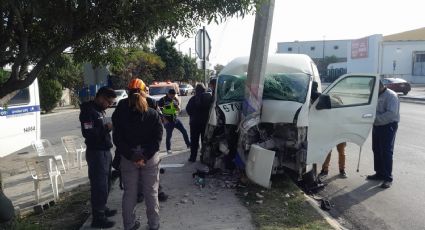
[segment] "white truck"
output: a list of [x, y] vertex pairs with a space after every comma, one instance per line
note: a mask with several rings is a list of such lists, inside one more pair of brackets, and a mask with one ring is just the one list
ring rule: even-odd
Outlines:
[[[327, 88], [315, 102], [311, 103], [311, 94], [313, 82], [317, 82], [317, 90], [321, 93], [321, 84], [319, 74], [316, 66], [309, 56], [298, 54], [277, 54], [268, 57], [264, 86], [261, 114], [259, 123], [252, 127], [248, 124], [252, 121], [241, 118], [241, 111], [244, 98], [245, 83], [249, 57], [238, 58], [229, 63], [218, 75], [213, 104], [205, 134], [204, 143], [201, 153], [201, 161], [211, 167], [217, 168], [223, 168], [227, 158], [234, 158], [243, 163], [248, 178], [256, 183], [265, 187], [270, 187], [270, 177], [272, 173], [279, 173], [286, 168], [296, 171], [300, 179], [305, 174], [311, 172], [315, 178], [317, 171], [317, 164], [321, 165], [329, 151], [338, 144], [344, 142], [350, 142], [362, 146], [368, 136], [374, 121], [378, 94], [379, 76], [372, 74], [349, 74], [342, 76]], [[250, 126], [249, 130], [240, 130]]]

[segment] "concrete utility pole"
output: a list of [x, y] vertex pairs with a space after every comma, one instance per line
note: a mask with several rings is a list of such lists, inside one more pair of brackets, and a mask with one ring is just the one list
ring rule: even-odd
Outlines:
[[256, 14], [255, 22], [248, 68], [247, 79], [245, 87], [245, 99], [243, 105], [243, 113], [244, 117], [251, 116], [257, 118], [259, 122], [259, 116], [261, 108], [264, 84], [266, 66], [267, 62], [269, 46], [270, 37], [272, 25], [275, 0], [269, 0], [264, 3]]

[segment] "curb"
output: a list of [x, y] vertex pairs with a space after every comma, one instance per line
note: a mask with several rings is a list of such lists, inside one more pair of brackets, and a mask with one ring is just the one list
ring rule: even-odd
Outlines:
[[41, 114], [41, 117], [47, 117], [54, 116], [62, 114], [65, 114], [73, 112], [79, 111], [79, 109], [71, 109], [64, 111], [65, 110], [60, 111], [56, 111], [51, 113], [45, 114]]
[[421, 99], [409, 97], [399, 97], [400, 102], [412, 103], [417, 104], [425, 104], [425, 97], [423, 100], [421, 97]]
[[304, 196], [309, 204], [328, 222], [331, 226], [333, 229], [340, 230], [347, 230], [347, 228], [343, 227], [338, 221], [327, 213], [320, 209], [316, 201], [312, 198], [304, 193]]

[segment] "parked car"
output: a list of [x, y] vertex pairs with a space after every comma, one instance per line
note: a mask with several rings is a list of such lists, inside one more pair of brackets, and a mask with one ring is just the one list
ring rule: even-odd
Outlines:
[[112, 107], [116, 107], [118, 105], [119, 101], [128, 97], [127, 91], [123, 89], [119, 90], [115, 90], [115, 93], [117, 96], [113, 104], [112, 103]]
[[[154, 82], [150, 85], [149, 86], [149, 96], [157, 101], [159, 100], [167, 94], [170, 89], [174, 89], [179, 95], [179, 87], [177, 83], [175, 83], [167, 81], [168, 82]], [[177, 94], [176, 96], [180, 103], [180, 99]]]
[[407, 95], [409, 91], [410, 93], [411, 87], [411, 86], [408, 82], [403, 79], [399, 78], [383, 78], [382, 81], [383, 84], [388, 88], [398, 93], [402, 93], [405, 95]]
[[235, 160], [239, 167], [244, 167], [247, 175], [250, 180], [265, 187], [270, 187], [270, 175], [280, 173], [287, 169], [294, 171], [300, 179], [304, 176], [317, 180], [317, 172], [330, 150], [338, 144], [344, 142], [350, 142], [362, 146], [368, 136], [374, 122], [378, 95], [379, 76], [375, 74], [346, 74], [335, 80], [313, 103], [310, 101], [313, 81], [318, 83], [317, 91], [322, 93], [320, 77], [316, 66], [309, 56], [298, 54], [276, 54], [269, 56], [267, 61], [261, 110], [249, 116], [242, 116], [242, 108], [245, 97], [245, 84], [247, 76], [249, 57], [238, 58], [229, 63], [220, 73], [216, 82], [214, 102], [211, 109], [204, 140], [205, 144], [201, 150], [201, 161], [211, 167], [224, 167], [229, 155], [236, 156]]
[[194, 94], [194, 87], [192, 85], [188, 84], [181, 84], [180, 86], [179, 84], [180, 95], [186, 96], [190, 94]]

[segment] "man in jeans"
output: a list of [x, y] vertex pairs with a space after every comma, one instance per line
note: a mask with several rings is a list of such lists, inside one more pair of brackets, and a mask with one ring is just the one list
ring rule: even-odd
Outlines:
[[380, 81], [379, 90], [379, 94], [377, 106], [376, 115], [372, 132], [372, 147], [374, 155], [374, 166], [375, 174], [367, 176], [367, 180], [384, 180], [380, 188], [387, 188], [391, 187], [393, 179], [392, 175], [393, 153], [395, 138], [398, 127], [398, 123], [400, 119], [399, 110], [399, 100], [397, 94], [393, 91], [387, 88]]
[[178, 112], [180, 111], [180, 107], [179, 102], [176, 97], [176, 92], [174, 89], [170, 89], [167, 94], [167, 95], [160, 99], [157, 104], [160, 108], [162, 112], [163, 116], [163, 123], [166, 130], [166, 144], [167, 154], [171, 154], [171, 139], [174, 128], [178, 129], [182, 134], [187, 147], [190, 148], [190, 143], [188, 135], [186, 130], [181, 122], [177, 117]]
[[116, 214], [117, 210], [109, 210], [106, 206], [110, 185], [110, 177], [112, 156], [110, 150], [113, 146], [111, 140], [110, 132], [112, 131], [112, 123], [106, 119], [105, 110], [112, 105], [116, 96], [114, 90], [106, 87], [102, 87], [98, 91], [94, 100], [82, 104], [79, 118], [81, 125], [82, 134], [85, 139], [85, 143], [87, 147], [86, 154], [86, 159], [88, 166], [88, 173], [91, 189], [91, 202], [93, 218], [91, 226], [94, 228], [110, 228], [114, 226], [114, 222], [107, 219], [107, 218]]

